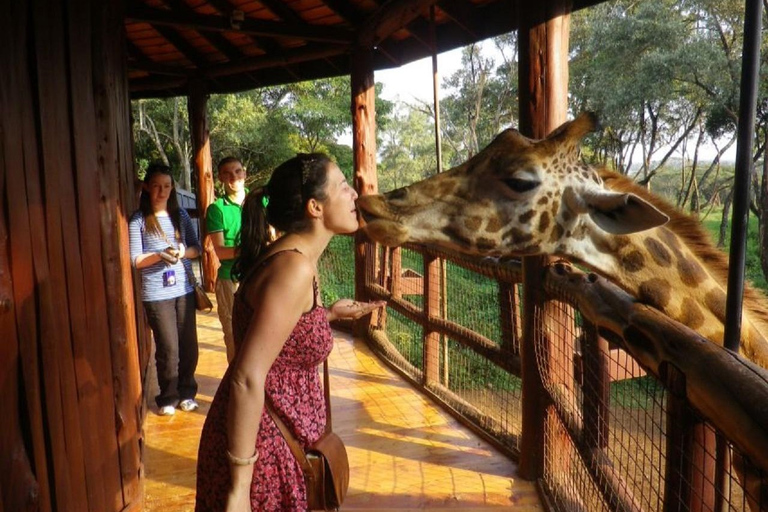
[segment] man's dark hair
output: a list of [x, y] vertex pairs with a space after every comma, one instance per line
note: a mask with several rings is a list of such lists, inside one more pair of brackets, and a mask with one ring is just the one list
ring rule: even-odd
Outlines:
[[242, 162], [239, 158], [232, 156], [228, 156], [223, 158], [218, 162], [217, 169], [219, 172], [223, 166], [230, 163], [235, 162], [239, 163], [242, 167]]

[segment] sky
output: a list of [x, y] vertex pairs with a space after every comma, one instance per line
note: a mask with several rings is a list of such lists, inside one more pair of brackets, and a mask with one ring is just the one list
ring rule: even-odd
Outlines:
[[[381, 96], [385, 99], [392, 101], [400, 100], [409, 103], [413, 103], [415, 99], [429, 102], [433, 102], [433, 87], [432, 58], [428, 57], [400, 67], [375, 72], [374, 80], [384, 84]], [[438, 55], [438, 83], [442, 84], [444, 78], [451, 75], [461, 67], [461, 48]]]
[[[400, 101], [412, 104], [418, 100], [433, 103], [433, 88], [432, 61], [431, 56], [400, 67], [375, 72], [374, 81], [383, 83], [382, 98], [392, 101]], [[438, 54], [438, 82], [441, 86], [438, 93], [441, 100], [447, 92], [442, 87], [443, 78], [450, 76], [461, 67], [461, 56], [462, 48]], [[700, 158], [707, 159], [713, 158], [716, 150], [708, 144], [701, 151]], [[724, 156], [724, 161], [734, 161], [736, 150], [735, 143]], [[341, 137], [339, 141], [351, 145], [351, 132]], [[493, 51], [493, 45], [485, 45], [484, 51]]]

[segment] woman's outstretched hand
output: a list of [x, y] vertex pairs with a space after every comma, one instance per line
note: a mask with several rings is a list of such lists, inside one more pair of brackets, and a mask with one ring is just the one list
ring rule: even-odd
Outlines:
[[373, 311], [386, 305], [386, 301], [361, 302], [348, 299], [340, 299], [329, 307], [327, 316], [329, 321], [344, 319], [349, 319], [354, 320], [366, 315]]

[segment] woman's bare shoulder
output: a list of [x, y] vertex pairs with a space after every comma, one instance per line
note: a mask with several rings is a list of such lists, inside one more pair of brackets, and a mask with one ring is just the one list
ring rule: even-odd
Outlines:
[[253, 305], [258, 303], [258, 299], [276, 295], [283, 296], [290, 296], [307, 292], [311, 297], [313, 280], [315, 274], [314, 267], [309, 259], [300, 252], [293, 250], [283, 250], [268, 256], [269, 261], [265, 261], [266, 265], [260, 270], [258, 275], [248, 283], [246, 294], [248, 303]]

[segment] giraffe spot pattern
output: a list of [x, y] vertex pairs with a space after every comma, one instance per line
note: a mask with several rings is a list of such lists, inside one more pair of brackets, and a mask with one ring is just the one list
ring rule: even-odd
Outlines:
[[473, 231], [478, 231], [482, 224], [482, 218], [473, 216], [465, 219], [465, 225], [468, 230]]
[[639, 250], [633, 250], [624, 254], [619, 257], [619, 265], [627, 271], [631, 273], [637, 272], [645, 267], [645, 258]]
[[676, 235], [670, 230], [666, 228], [661, 228], [659, 231], [659, 236], [662, 242], [668, 246], [672, 251], [677, 259], [682, 259], [682, 253], [681, 251], [682, 247], [680, 242]]
[[548, 213], [547, 212], [543, 212], [539, 219], [539, 230], [542, 232], [546, 231], [550, 224], [550, 217]]
[[496, 233], [502, 229], [503, 225], [499, 218], [494, 216], [487, 220], [486, 229], [487, 233]]
[[492, 239], [481, 237], [477, 239], [476, 245], [479, 251], [487, 251], [493, 249], [497, 247], [497, 242]]
[[705, 318], [699, 305], [691, 297], [687, 297], [682, 301], [681, 310], [680, 322], [693, 329], [697, 329], [703, 325]]
[[563, 225], [557, 224], [556, 223], [555, 227], [552, 232], [549, 239], [550, 243], [554, 243], [561, 239], [563, 235], [564, 231]]
[[516, 245], [525, 243], [529, 242], [533, 239], [533, 235], [529, 233], [525, 233], [517, 228], [513, 227], [501, 236], [505, 240], [510, 240], [512, 244]]
[[535, 214], [535, 211], [532, 209], [520, 215], [518, 219], [521, 224], [527, 224], [532, 218]]
[[725, 322], [726, 300], [726, 294], [721, 288], [714, 288], [705, 294], [704, 302], [709, 309], [721, 322]]
[[451, 195], [456, 187], [456, 184], [452, 181], [444, 180], [439, 182], [436, 193], [433, 197], [445, 197]]
[[445, 234], [449, 239], [461, 245], [468, 247], [472, 245], [472, 241], [461, 232], [451, 225], [449, 225], [441, 229], [441, 232]]
[[669, 302], [671, 297], [671, 284], [664, 280], [657, 278], [653, 278], [641, 284], [638, 293], [638, 300], [643, 303], [651, 305], [660, 309], [665, 309]]
[[653, 238], [648, 237], [644, 239], [645, 247], [656, 264], [662, 267], [670, 267], [672, 264], [672, 259], [671, 255], [661, 242]]
[[559, 203], [555, 202], [553, 202], [550, 211], [551, 209], [551, 214], [554, 219], [555, 217], [556, 219], [559, 208]]
[[545, 196], [542, 196], [537, 202], [538, 205], [546, 205], [549, 201], [549, 197]]
[[700, 264], [696, 260], [688, 258], [682, 258], [677, 265], [679, 275], [682, 281], [686, 286], [695, 287], [697, 286], [706, 280], [708, 276], [706, 272]]
[[596, 250], [604, 254], [613, 254], [619, 252], [623, 248], [630, 244], [630, 239], [626, 236], [614, 236], [612, 237], [596, 237], [594, 241]]

